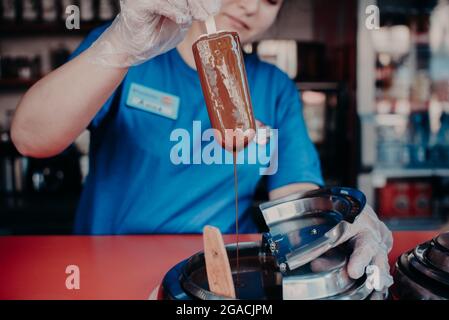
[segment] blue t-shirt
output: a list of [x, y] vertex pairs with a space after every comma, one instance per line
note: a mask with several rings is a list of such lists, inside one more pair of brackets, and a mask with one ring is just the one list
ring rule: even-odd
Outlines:
[[[201, 233], [204, 225], [214, 225], [226, 234], [234, 232], [235, 218], [234, 168], [231, 155], [219, 148], [213, 137], [199, 135], [198, 126], [203, 132], [211, 127], [197, 72], [184, 62], [176, 48], [137, 66], [131, 67], [122, 84], [100, 110], [89, 125], [91, 135], [89, 171], [78, 208], [75, 225], [75, 234], [132, 234]], [[251, 205], [256, 187], [266, 167], [275, 168], [268, 177], [268, 189], [272, 190], [292, 183], [305, 182], [323, 185], [318, 155], [308, 136], [297, 89], [288, 76], [272, 65], [260, 61], [256, 55], [246, 55], [245, 62], [255, 118], [278, 131], [267, 146], [258, 145], [253, 141], [245, 151], [239, 153], [238, 178], [239, 206], [239, 228], [242, 233], [256, 232], [256, 225], [244, 214]], [[94, 30], [73, 54], [73, 58], [89, 47], [105, 29], [107, 25]], [[204, 155], [216, 156], [222, 150], [221, 161], [212, 161]], [[270, 164], [258, 156], [261, 151], [270, 157]]]

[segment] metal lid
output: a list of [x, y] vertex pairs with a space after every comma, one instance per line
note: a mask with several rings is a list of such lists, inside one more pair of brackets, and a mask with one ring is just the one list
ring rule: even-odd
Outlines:
[[282, 285], [283, 287], [283, 296], [284, 300], [303, 300], [322, 299], [342, 294], [354, 286], [355, 281], [348, 276], [346, 265], [348, 260], [346, 255], [343, 251], [336, 248], [327, 252], [317, 260], [300, 267], [283, 275]]
[[440, 259], [446, 254], [442, 251], [442, 247], [437, 244], [439, 237], [433, 240], [419, 245], [414, 249], [401, 255], [396, 264], [393, 276], [395, 281], [392, 291], [394, 296], [399, 299], [416, 299], [433, 300], [440, 299], [445, 300], [449, 299], [449, 273], [439, 267], [444, 266], [447, 270], [447, 265], [443, 265], [444, 260]]
[[425, 254], [425, 258], [428, 259], [428, 262], [437, 269], [441, 271], [446, 273], [449, 279], [449, 233], [445, 233], [440, 235], [431, 241], [429, 245], [428, 249]]
[[430, 286], [424, 281], [416, 278], [416, 276], [410, 270], [407, 263], [405, 265], [403, 260], [406, 255], [404, 253], [397, 262], [394, 271], [394, 284], [391, 290], [392, 294], [395, 299], [402, 299], [409, 300], [407, 299], [418, 300], [444, 300], [448, 299], [437, 292], [434, 292]]
[[408, 261], [413, 267], [424, 275], [438, 282], [449, 286], [449, 274], [435, 267], [427, 258], [427, 253], [431, 247], [430, 243], [425, 243], [417, 246], [413, 251], [413, 255], [408, 255]]
[[443, 248], [449, 255], [449, 232], [445, 232], [447, 233], [440, 234], [440, 235], [436, 237], [435, 242], [437, 244]]
[[266, 247], [275, 257], [282, 273], [295, 269], [313, 260], [335, 246], [345, 232], [355, 220], [363, 209], [366, 203], [366, 199], [363, 193], [357, 190], [349, 188], [333, 187], [292, 195], [273, 201], [261, 204], [260, 208], [270, 232], [263, 234], [263, 240]]

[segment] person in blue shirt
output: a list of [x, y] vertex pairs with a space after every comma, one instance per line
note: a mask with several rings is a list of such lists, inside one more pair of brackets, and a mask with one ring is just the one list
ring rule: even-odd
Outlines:
[[[235, 230], [234, 168], [227, 152], [218, 148], [212, 137], [205, 134], [211, 127], [192, 53], [192, 45], [205, 31], [203, 21], [213, 14], [219, 30], [237, 31], [243, 43], [251, 42], [272, 25], [282, 4], [282, 0], [211, 0], [123, 0], [121, 4], [121, 13], [113, 22], [92, 31], [73, 54], [70, 61], [41, 80], [29, 90], [20, 102], [12, 124], [12, 138], [17, 148], [22, 154], [35, 157], [47, 157], [60, 153], [87, 128], [91, 134], [89, 171], [78, 209], [75, 226], [75, 233], [100, 235], [109, 234], [200, 233], [205, 225], [218, 226], [222, 232], [231, 233]], [[250, 206], [258, 181], [266, 173], [270, 199], [276, 199], [292, 193], [314, 189], [323, 185], [319, 160], [315, 149], [308, 136], [296, 87], [286, 74], [252, 54], [244, 57], [255, 118], [261, 127], [271, 127], [276, 134], [251, 142], [247, 149], [239, 152], [238, 178], [239, 184], [239, 223], [241, 232], [257, 232], [256, 226], [245, 212]], [[354, 251], [349, 264], [350, 275], [355, 278], [362, 276], [369, 263], [378, 264], [383, 276], [382, 289], [391, 285], [387, 256], [392, 244], [391, 234], [368, 205], [361, 217], [341, 240], [352, 242]], [[270, 163], [264, 162], [262, 155], [269, 155]]]

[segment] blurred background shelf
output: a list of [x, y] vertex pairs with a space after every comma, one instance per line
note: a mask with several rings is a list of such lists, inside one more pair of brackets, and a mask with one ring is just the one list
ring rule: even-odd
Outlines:
[[52, 234], [68, 234], [72, 233], [74, 219], [79, 198], [79, 194], [61, 194], [57, 195], [45, 194], [40, 194], [6, 195], [4, 194], [0, 196], [0, 235]]
[[427, 231], [439, 230], [445, 221], [443, 219], [437, 218], [431, 217], [433, 218], [399, 218], [383, 219], [384, 223], [386, 224], [388, 228], [395, 231], [418, 230], [429, 230]]
[[[357, 66], [357, 110], [360, 121], [360, 164], [358, 174], [358, 186], [367, 196], [369, 202], [384, 221], [394, 229], [436, 229], [448, 221], [449, 215], [449, 119], [449, 43], [438, 35], [448, 33], [448, 2], [433, 0], [408, 1], [404, 0], [359, 0], [359, 16]], [[378, 5], [380, 12], [380, 28], [372, 30], [366, 27], [364, 19], [366, 15], [363, 9], [372, 4]]]
[[39, 79], [23, 79], [18, 78], [14, 79], [0, 79], [0, 92], [17, 91], [26, 90], [35, 84]]
[[[119, 0], [20, 0], [14, 1], [0, 1], [0, 234], [71, 234], [77, 205], [83, 182], [83, 174], [87, 176], [88, 166], [88, 135], [85, 131], [77, 141], [57, 156], [45, 159], [36, 159], [19, 154], [12, 141], [10, 133], [11, 124], [16, 107], [25, 92], [44, 76], [68, 61], [70, 55], [93, 29], [114, 19], [119, 9]], [[79, 17], [79, 29], [69, 29], [66, 24], [76, 26]]]
[[436, 177], [449, 178], [449, 169], [443, 168], [440, 169], [436, 168], [399, 168], [395, 169], [391, 168], [376, 168], [371, 173], [373, 181], [373, 186], [377, 188], [385, 186], [387, 179], [404, 178], [429, 178]]
[[4, 23], [0, 24], [0, 37], [5, 38], [9, 38], [45, 36], [45, 37], [54, 36], [75, 36], [79, 37], [86, 36], [93, 29], [106, 22], [84, 22], [80, 24], [80, 29], [68, 29], [64, 22], [46, 23], [23, 23]]

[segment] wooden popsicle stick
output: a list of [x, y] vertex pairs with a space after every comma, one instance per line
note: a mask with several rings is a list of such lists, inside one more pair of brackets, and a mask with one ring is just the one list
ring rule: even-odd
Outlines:
[[206, 28], [208, 34], [216, 33], [217, 31], [216, 25], [215, 21], [214, 16], [209, 16], [206, 20], [205, 22]]
[[217, 227], [207, 226], [203, 230], [203, 235], [204, 251], [207, 275], [209, 286], [209, 290], [214, 294], [230, 298], [236, 298], [235, 290], [230, 264], [227, 253], [221, 233]]

